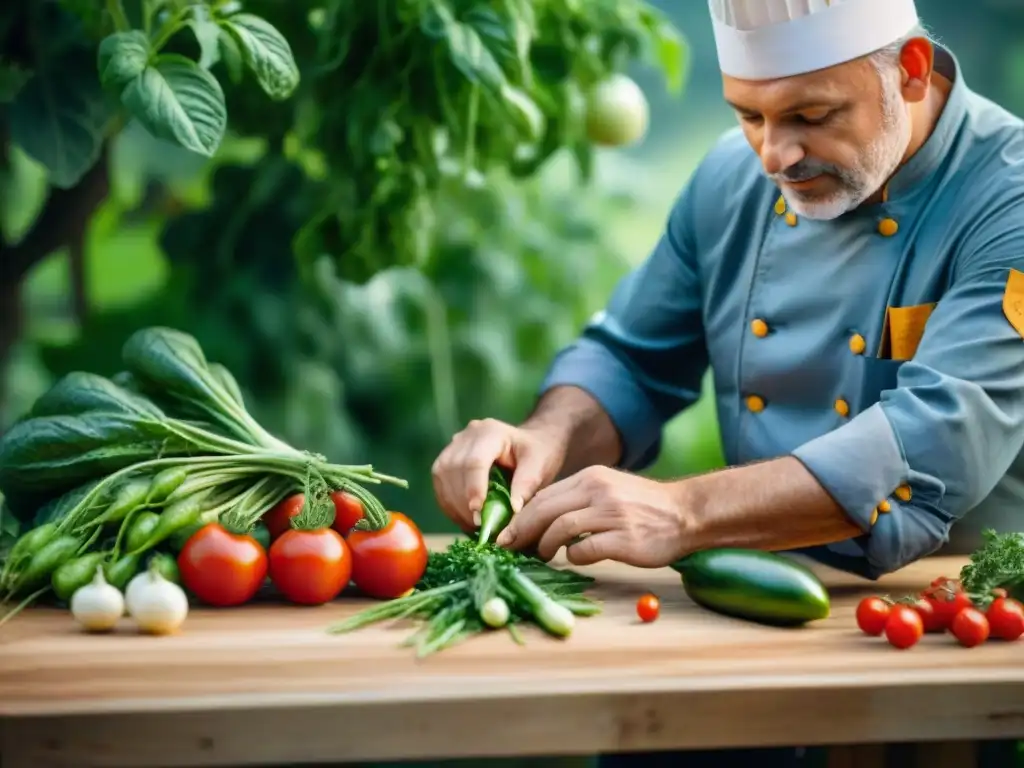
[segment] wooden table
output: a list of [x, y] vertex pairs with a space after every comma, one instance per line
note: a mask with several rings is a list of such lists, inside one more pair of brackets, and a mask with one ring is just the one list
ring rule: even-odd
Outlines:
[[[673, 573], [605, 564], [586, 569], [600, 579], [594, 593], [606, 601], [604, 615], [582, 620], [566, 642], [529, 632], [525, 648], [513, 644], [505, 632], [478, 638], [419, 663], [398, 644], [410, 629], [373, 627], [345, 636], [328, 636], [323, 628], [366, 604], [354, 599], [316, 608], [264, 605], [217, 611], [194, 610], [179, 636], [139, 637], [130, 626], [108, 637], [81, 635], [65, 612], [38, 609], [27, 612], [0, 630], [0, 750], [4, 768], [199, 766], [482, 756], [566, 755], [654, 749], [792, 745], [868, 745], [889, 742], [930, 743], [929, 767], [971, 765], [958, 741], [1024, 737], [1024, 643], [993, 643], [968, 651], [947, 636], [928, 636], [913, 650], [898, 651], [857, 631], [853, 616], [856, 600], [869, 593], [918, 591], [938, 574], [956, 575], [962, 560], [936, 557], [875, 584], [819, 567], [833, 595], [833, 617], [797, 631], [765, 628], [711, 614], [688, 601]], [[635, 599], [650, 587], [663, 598], [661, 618], [653, 624], [639, 624], [633, 612]], [[873, 765], [870, 745], [835, 751], [831, 765]], [[431, 547], [444, 546], [446, 537], [431, 537]]]

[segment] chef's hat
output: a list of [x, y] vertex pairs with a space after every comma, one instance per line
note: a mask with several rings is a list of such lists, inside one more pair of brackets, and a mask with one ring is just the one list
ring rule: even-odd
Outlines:
[[761, 80], [786, 77], [824, 69], [867, 55], [898, 41], [913, 31], [919, 23], [914, 0], [709, 0], [709, 4], [721, 71], [726, 75], [740, 79]]

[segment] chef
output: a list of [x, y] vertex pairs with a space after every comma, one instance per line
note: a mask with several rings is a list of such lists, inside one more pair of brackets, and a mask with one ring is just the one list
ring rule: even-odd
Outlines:
[[[534, 410], [522, 424], [474, 421], [443, 450], [432, 469], [438, 502], [466, 530], [473, 528], [492, 461], [512, 468], [516, 515], [497, 543], [550, 558], [562, 547], [574, 565], [609, 559], [642, 567], [661, 567], [695, 550], [725, 546], [801, 552], [872, 580], [937, 551], [964, 517], [978, 516], [1020, 528], [1024, 519], [1024, 123], [970, 89], [952, 52], [928, 39], [912, 0], [710, 0], [710, 15], [726, 99], [739, 123], [711, 148], [674, 203], [660, 239], [645, 261], [618, 284], [607, 306], [553, 362]], [[710, 367], [728, 469], [666, 482], [635, 475], [657, 456], [665, 422], [695, 403]]]

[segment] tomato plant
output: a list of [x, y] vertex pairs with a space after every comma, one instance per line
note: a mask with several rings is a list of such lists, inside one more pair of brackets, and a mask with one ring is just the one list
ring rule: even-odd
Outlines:
[[885, 634], [888, 641], [892, 646], [901, 649], [906, 649], [914, 645], [921, 639], [924, 629], [921, 617], [912, 607], [898, 603], [892, 607], [885, 626]]
[[650, 623], [657, 619], [660, 613], [660, 601], [656, 595], [649, 593], [640, 597], [637, 602], [636, 607], [637, 614], [641, 621], [645, 623]]
[[391, 512], [391, 521], [380, 531], [368, 531], [354, 530], [349, 535], [347, 541], [352, 553], [352, 580], [360, 591], [369, 596], [384, 599], [396, 598], [414, 587], [422, 576], [426, 568], [428, 553], [422, 533], [411, 519], [399, 512]]
[[983, 643], [988, 639], [990, 632], [990, 625], [984, 613], [973, 607], [965, 607], [958, 612], [951, 623], [950, 629], [955, 638], [965, 647], [974, 647]]
[[264, 582], [268, 568], [266, 551], [252, 536], [234, 533], [218, 523], [210, 523], [200, 529], [188, 539], [178, 556], [177, 563], [183, 585], [200, 600], [210, 605], [220, 607], [236, 606], [251, 600]]
[[1016, 641], [1024, 632], [1024, 607], [1019, 601], [1005, 596], [1005, 590], [1002, 596], [996, 597], [987, 610], [986, 617], [989, 623], [992, 636], [1007, 641]]
[[365, 513], [362, 502], [350, 493], [343, 491], [336, 491], [330, 494], [335, 510], [335, 516], [332, 527], [342, 535], [347, 536], [355, 525], [363, 518]]
[[856, 610], [856, 620], [859, 628], [866, 634], [874, 636], [880, 636], [884, 630], [891, 611], [890, 604], [882, 598], [873, 596], [862, 599], [859, 603]]
[[323, 604], [337, 597], [350, 581], [353, 563], [352, 554], [343, 537], [331, 528], [307, 530], [295, 528], [287, 531], [274, 541], [269, 552], [269, 574], [274, 585], [287, 599], [295, 603], [311, 605]]
[[297, 493], [281, 501], [264, 515], [263, 521], [269, 532], [272, 542], [291, 529], [291, 521], [303, 511], [305, 494]]

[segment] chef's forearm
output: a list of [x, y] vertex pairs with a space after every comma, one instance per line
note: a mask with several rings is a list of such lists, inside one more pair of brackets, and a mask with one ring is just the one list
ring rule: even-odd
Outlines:
[[791, 456], [759, 463], [737, 467], [678, 481], [679, 498], [686, 520], [687, 552], [729, 546], [776, 551], [795, 549], [843, 541], [863, 534], [800, 461]]
[[588, 466], [597, 465], [613, 466], [618, 462], [622, 452], [620, 436], [607, 413], [596, 399], [582, 389], [572, 386], [557, 386], [546, 392], [539, 401], [533, 412], [522, 426], [544, 432], [564, 448], [566, 454], [560, 476], [570, 475]]

